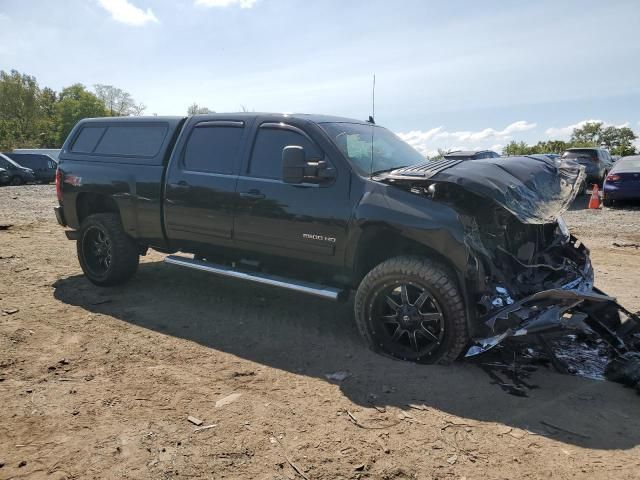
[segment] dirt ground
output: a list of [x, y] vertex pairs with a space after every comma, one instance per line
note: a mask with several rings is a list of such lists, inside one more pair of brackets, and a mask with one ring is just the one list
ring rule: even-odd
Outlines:
[[[369, 352], [360, 341], [351, 317], [352, 304], [335, 304], [277, 290], [260, 288], [162, 264], [162, 255], [153, 253], [143, 259], [137, 278], [125, 286], [102, 290], [83, 278], [75, 256], [75, 244], [66, 240], [52, 213], [56, 195], [52, 186], [0, 187], [0, 222], [14, 225], [0, 234], [0, 339], [0, 478], [59, 479], [123, 478], [128, 479], [231, 478], [282, 479], [387, 479], [640, 478], [640, 397], [633, 391], [613, 383], [560, 375], [542, 366], [529, 381], [537, 386], [526, 399], [506, 394], [477, 366], [462, 362], [449, 367], [423, 366], [394, 361]], [[565, 216], [572, 230], [591, 248], [599, 286], [634, 311], [640, 309], [640, 231], [640, 209], [586, 211], [581, 203]], [[189, 415], [199, 418], [207, 428], [200, 430], [186, 419]], [[325, 374], [347, 372], [343, 380], [328, 380]]]

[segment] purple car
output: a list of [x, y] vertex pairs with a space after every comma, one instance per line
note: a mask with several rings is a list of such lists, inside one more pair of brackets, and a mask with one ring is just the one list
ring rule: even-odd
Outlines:
[[624, 200], [640, 199], [640, 155], [624, 157], [617, 161], [607, 176], [603, 185], [603, 192], [604, 198], [602, 203], [606, 206], [611, 206], [615, 201]]

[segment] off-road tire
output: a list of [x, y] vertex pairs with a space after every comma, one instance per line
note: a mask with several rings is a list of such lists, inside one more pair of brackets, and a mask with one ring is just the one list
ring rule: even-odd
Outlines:
[[[139, 249], [137, 243], [124, 230], [119, 215], [112, 213], [100, 213], [89, 215], [82, 223], [77, 244], [77, 253], [80, 264], [85, 276], [93, 283], [99, 286], [112, 286], [125, 283], [136, 273], [139, 262]], [[101, 274], [94, 272], [88, 265], [87, 256], [92, 254], [84, 246], [85, 235], [90, 231], [95, 231], [95, 229], [101, 230], [109, 241], [111, 250], [111, 259], [109, 267]]]
[[[426, 257], [412, 256], [399, 256], [383, 262], [371, 270], [362, 281], [356, 293], [354, 305], [356, 323], [362, 337], [373, 350], [395, 358], [422, 363], [448, 364], [458, 358], [469, 342], [469, 335], [463, 299], [453, 273], [441, 264]], [[385, 350], [377, 338], [374, 323], [371, 319], [370, 312], [373, 308], [374, 297], [381, 292], [384, 286], [390, 283], [404, 280], [414, 282], [427, 288], [441, 307], [445, 325], [444, 338], [439, 347], [427, 357], [417, 358]]]

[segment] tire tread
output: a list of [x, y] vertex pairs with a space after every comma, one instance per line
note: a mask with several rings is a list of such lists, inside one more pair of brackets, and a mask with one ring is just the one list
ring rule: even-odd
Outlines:
[[427, 257], [413, 256], [398, 256], [385, 261], [373, 268], [363, 279], [357, 291], [354, 304], [356, 324], [361, 335], [371, 348], [378, 350], [376, 343], [368, 327], [365, 304], [369, 291], [384, 277], [393, 273], [405, 276], [416, 276], [435, 288], [446, 303], [446, 308], [451, 318], [451, 323], [449, 328], [453, 327], [453, 336], [449, 343], [449, 348], [441, 354], [433, 363], [448, 364], [458, 358], [468, 343], [469, 337], [464, 304], [453, 275], [449, 270], [438, 262]]

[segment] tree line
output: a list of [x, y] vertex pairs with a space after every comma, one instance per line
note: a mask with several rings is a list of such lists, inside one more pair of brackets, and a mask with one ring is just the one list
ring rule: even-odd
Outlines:
[[35, 77], [12, 70], [8, 72], [0, 70], [0, 150], [10, 150], [16, 148], [59, 148], [62, 144], [75, 124], [81, 119], [91, 117], [141, 115], [146, 108], [143, 104], [136, 102], [129, 93], [111, 85], [95, 84], [92, 92], [79, 82], [64, 88], [59, 92], [47, 87], [40, 87]]
[[598, 147], [603, 146], [609, 150], [612, 155], [624, 156], [637, 154], [633, 141], [638, 138], [631, 128], [625, 127], [606, 126], [601, 122], [590, 122], [573, 130], [570, 140], [566, 141], [559, 140], [541, 141], [534, 145], [529, 145], [522, 141], [512, 141], [503, 148], [503, 155], [525, 155], [547, 153], [561, 153], [569, 148], [584, 147]]

